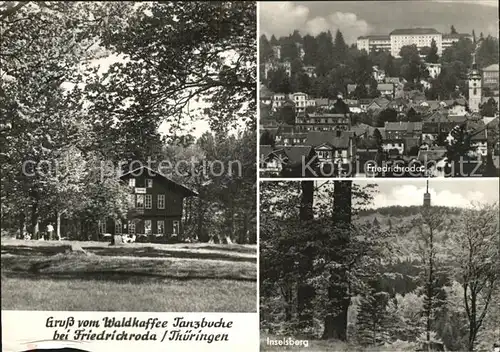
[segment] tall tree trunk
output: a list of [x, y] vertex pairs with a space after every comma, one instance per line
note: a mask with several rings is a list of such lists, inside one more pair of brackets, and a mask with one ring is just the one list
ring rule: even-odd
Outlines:
[[189, 199], [189, 207], [188, 218], [188, 222], [191, 226], [192, 225], [193, 217], [193, 200], [191, 196]]
[[82, 233], [82, 222], [81, 218], [78, 218], [75, 226], [76, 230], [76, 237], [77, 239], [81, 239]]
[[[338, 339], [342, 341], [347, 341], [347, 324], [348, 310], [350, 303], [349, 281], [346, 268], [342, 267], [334, 270], [328, 291], [328, 297], [330, 302], [335, 302], [335, 307], [334, 311], [325, 315], [324, 322], [324, 329], [322, 339]], [[342, 253], [349, 244], [350, 238], [352, 191], [352, 181], [334, 181], [334, 195], [333, 218], [336, 227], [340, 229], [339, 233], [339, 237], [336, 241], [338, 248], [339, 258], [333, 258], [338, 263], [343, 263]], [[345, 232], [340, 235], [340, 231]]]
[[20, 212], [19, 223], [19, 237], [20, 239], [24, 239], [24, 236], [26, 232], [26, 216], [24, 212], [24, 210], [21, 214]]
[[[314, 253], [309, 247], [303, 250], [304, 261], [301, 265], [299, 272], [299, 276], [297, 284], [297, 310], [301, 328], [305, 328], [312, 327], [313, 323], [312, 305], [312, 301], [315, 295], [314, 287], [306, 283], [305, 280], [312, 270], [312, 265], [314, 258]], [[311, 221], [314, 217], [313, 211], [314, 191], [314, 181], [301, 181], [302, 194], [300, 208], [300, 220], [303, 222]]]
[[234, 209], [234, 203], [231, 196], [230, 203], [230, 205], [228, 210], [229, 212], [229, 233], [228, 237], [231, 239], [231, 242], [234, 238], [234, 234], [235, 230], [234, 221], [235, 214]]
[[472, 284], [470, 288], [471, 292], [471, 301], [470, 308], [471, 312], [470, 316], [468, 344], [468, 351], [473, 351], [474, 349], [475, 342], [477, 335], [478, 328], [477, 319], [477, 304], [476, 300], [477, 294], [473, 285]]
[[300, 212], [299, 216], [302, 221], [308, 221], [312, 220], [314, 216], [313, 212], [314, 192], [314, 181], [302, 181], [301, 184], [302, 194], [300, 208]]
[[247, 211], [244, 211], [243, 214], [243, 225], [240, 234], [240, 238], [239, 242], [240, 244], [244, 244], [249, 242], [248, 233], [248, 219], [249, 217]]
[[429, 272], [427, 292], [428, 306], [426, 310], [426, 332], [427, 348], [429, 352], [432, 350], [431, 345], [430, 337], [431, 333], [431, 326], [433, 303], [433, 287], [434, 275], [433, 270], [434, 266], [433, 259], [433, 230], [431, 225], [430, 231], [429, 246], [430, 246], [429, 251], [430, 251], [429, 256]]
[[39, 224], [40, 220], [39, 213], [38, 204], [38, 200], [37, 198], [32, 206], [31, 223], [32, 221], [32, 239], [38, 239], [39, 231]]
[[[347, 324], [348, 310], [350, 303], [350, 298], [342, 295], [348, 294], [348, 293], [341, 284], [331, 283], [331, 285], [328, 289], [328, 297], [330, 301], [334, 301], [338, 303], [336, 310], [337, 313], [331, 314], [327, 314], [324, 319], [324, 329], [322, 339], [337, 339], [343, 341], [347, 341]], [[348, 280], [345, 278], [341, 280]]]
[[62, 215], [60, 211], [58, 210], [56, 210], [56, 238], [59, 242], [61, 239], [61, 215]]
[[197, 213], [198, 217], [197, 218], [197, 236], [199, 241], [202, 242], [208, 242], [209, 239], [205, 232], [203, 227], [204, 217], [204, 207], [202, 199], [200, 195], [198, 198]]

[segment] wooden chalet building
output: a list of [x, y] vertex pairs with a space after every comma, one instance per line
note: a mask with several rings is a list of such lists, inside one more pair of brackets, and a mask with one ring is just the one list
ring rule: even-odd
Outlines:
[[124, 173], [120, 177], [121, 181], [130, 187], [129, 202], [129, 208], [125, 219], [108, 219], [99, 222], [99, 234], [104, 234], [136, 236], [137, 240], [166, 242], [173, 236], [180, 236], [183, 231], [181, 224], [184, 198], [197, 195], [197, 193], [178, 183], [159, 172], [143, 166], [143, 167]]

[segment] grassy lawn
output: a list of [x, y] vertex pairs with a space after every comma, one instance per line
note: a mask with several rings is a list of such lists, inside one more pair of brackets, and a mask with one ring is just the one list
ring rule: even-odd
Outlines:
[[2, 259], [1, 263], [2, 283], [2, 309], [145, 311], [213, 311], [246, 312], [256, 311], [256, 246], [235, 246], [233, 251], [221, 249], [223, 245], [199, 245], [131, 244], [113, 247], [101, 242], [78, 242], [88, 254], [67, 251], [72, 242], [2, 240]]
[[2, 309], [25, 310], [109, 311], [126, 311], [187, 312], [191, 311], [210, 312], [251, 312], [256, 310], [256, 282], [251, 282], [224, 280], [218, 280], [216, 284], [211, 280], [196, 280], [186, 281], [168, 280], [161, 282], [152, 282], [145, 284], [134, 282], [121, 282], [90, 280], [68, 280], [41, 279], [37, 280], [10, 278], [2, 278], [1, 294], [2, 298]]
[[77, 243], [88, 252], [105, 256], [159, 257], [164, 258], [169, 257], [207, 259], [213, 259], [237, 261], [245, 261], [256, 262], [256, 245], [240, 245], [236, 244], [228, 245], [204, 244], [199, 243], [187, 244], [163, 244], [137, 243], [114, 246], [109, 245], [107, 242], [99, 242], [91, 241], [87, 242], [71, 241], [28, 241], [8, 239], [2, 239], [1, 247], [2, 249], [2, 254], [27, 255], [39, 254], [44, 255], [61, 253], [72, 244]]
[[[125, 246], [133, 246], [134, 248], [147, 247], [152, 247], [159, 250], [164, 249], [168, 250], [183, 249], [187, 249], [194, 250], [199, 249], [212, 250], [236, 252], [255, 254], [257, 249], [256, 245], [246, 244], [221, 244], [199, 243], [179, 243], [173, 244], [151, 243], [135, 243], [124, 245]], [[44, 241], [32, 240], [28, 241], [11, 238], [1, 237], [1, 246], [11, 245], [16, 246], [30, 245], [28, 246], [33, 247], [42, 246], [40, 247], [67, 245], [75, 243], [79, 243], [83, 248], [102, 247], [110, 246], [108, 242], [90, 241], [67, 241], [63, 240], [59, 241]]]

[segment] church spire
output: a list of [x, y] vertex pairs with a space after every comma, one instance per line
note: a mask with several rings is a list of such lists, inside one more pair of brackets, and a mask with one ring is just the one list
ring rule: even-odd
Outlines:
[[469, 98], [468, 102], [469, 110], [474, 113], [475, 112], [479, 112], [479, 107], [481, 103], [482, 95], [482, 79], [480, 70], [478, 69], [478, 65], [476, 61], [477, 57], [477, 53], [479, 49], [481, 44], [481, 39], [476, 44], [474, 49], [472, 53], [472, 65], [471, 69], [469, 73], [468, 82]]

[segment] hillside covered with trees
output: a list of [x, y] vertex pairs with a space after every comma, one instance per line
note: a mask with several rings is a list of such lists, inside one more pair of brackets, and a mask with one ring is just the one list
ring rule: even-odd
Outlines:
[[[336, 99], [338, 94], [347, 97], [346, 84], [356, 84], [357, 88], [349, 98], [377, 98], [376, 82], [372, 75], [374, 65], [385, 71], [386, 76], [403, 78], [408, 82], [404, 85], [406, 90], [423, 90], [420, 80], [430, 78], [424, 63], [442, 63], [441, 74], [434, 79], [429, 79], [432, 88], [425, 90], [426, 99], [453, 99], [461, 95], [467, 98], [468, 92], [466, 81], [468, 72], [472, 63], [472, 55], [475, 45], [472, 41], [462, 38], [447, 49], [439, 56], [435, 45], [418, 50], [416, 46], [406, 46], [401, 49], [400, 58], [394, 58], [390, 53], [379, 50], [368, 53], [358, 50], [355, 44], [349, 46], [345, 41], [342, 33], [339, 29], [334, 34], [329, 31], [320, 33], [316, 36], [304, 35], [296, 30], [288, 36], [278, 38], [262, 35], [259, 40], [260, 50], [260, 62], [264, 63], [276, 60], [283, 62], [288, 61], [291, 65], [291, 77], [287, 75], [284, 69], [273, 70], [263, 82], [271, 91], [281, 93], [302, 92], [314, 97]], [[499, 62], [499, 49], [498, 38], [490, 36], [484, 37], [482, 33], [478, 36], [474, 35], [476, 41], [481, 42], [477, 55], [478, 66], [482, 68]], [[310, 77], [303, 69], [307, 66], [314, 66], [314, 77]], [[280, 46], [281, 56], [278, 60], [274, 57], [273, 46]], [[265, 78], [262, 65], [260, 77]], [[457, 32], [453, 25], [450, 32]], [[489, 91], [483, 93], [488, 97]], [[301, 48], [304, 54], [301, 58]], [[459, 90], [454, 89], [458, 86]]]
[[489, 350], [498, 342], [500, 311], [497, 303], [500, 298], [498, 204], [479, 204], [476, 208], [416, 207], [394, 207], [374, 209], [371, 204], [375, 185], [361, 187], [350, 181], [336, 181], [317, 187], [310, 181], [298, 182], [265, 182], [261, 188], [261, 256], [260, 265], [261, 325], [263, 333], [280, 336], [295, 336], [312, 340], [326, 340], [321, 346], [332, 346], [339, 341], [349, 344], [351, 350], [411, 351], [420, 350], [449, 350], [456, 351]]

